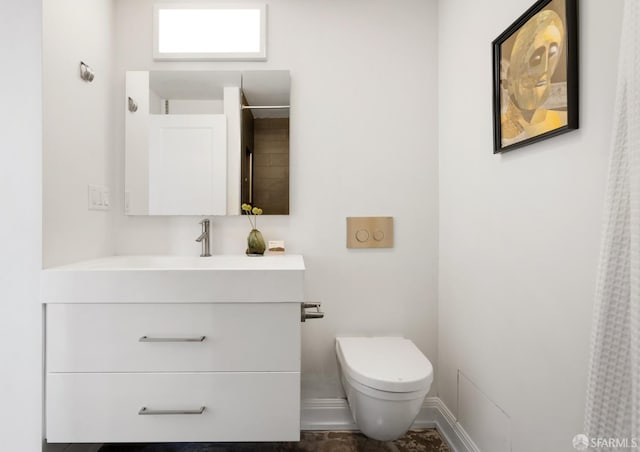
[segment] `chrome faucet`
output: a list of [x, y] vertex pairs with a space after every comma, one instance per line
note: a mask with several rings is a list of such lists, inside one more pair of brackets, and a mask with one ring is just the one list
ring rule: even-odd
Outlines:
[[204, 219], [199, 222], [202, 226], [202, 232], [200, 236], [196, 240], [196, 242], [202, 242], [202, 248], [201, 257], [211, 257], [210, 250], [210, 219]]

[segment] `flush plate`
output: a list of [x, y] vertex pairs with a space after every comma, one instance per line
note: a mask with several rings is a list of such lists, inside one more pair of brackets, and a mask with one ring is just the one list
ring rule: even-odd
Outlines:
[[347, 248], [393, 248], [393, 217], [347, 217]]

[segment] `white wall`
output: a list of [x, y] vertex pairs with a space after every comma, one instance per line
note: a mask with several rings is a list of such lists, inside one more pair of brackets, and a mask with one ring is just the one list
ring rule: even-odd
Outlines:
[[[115, 96], [113, 82], [113, 0], [43, 0], [43, 32], [44, 176], [44, 261], [45, 267], [113, 254], [114, 248], [113, 212], [88, 210], [88, 184], [114, 187], [114, 148], [113, 129]], [[97, 74], [91, 84], [79, 78], [79, 61], [89, 64]]]
[[[508, 415], [513, 452], [572, 451], [571, 438], [582, 429], [590, 331], [612, 115], [622, 1], [580, 0], [580, 115], [580, 130], [503, 155], [492, 156], [491, 41], [533, 3], [529, 0], [448, 0], [440, 2], [439, 21], [440, 214], [439, 303], [439, 388], [442, 399], [455, 412], [462, 404], [470, 420], [481, 407], [457, 399], [457, 373], [458, 369]], [[473, 438], [491, 445], [492, 438]], [[472, 431], [477, 426], [462, 424]]]
[[0, 17], [0, 53], [3, 69], [0, 73], [0, 83], [4, 107], [0, 111], [0, 204], [3, 208], [0, 224], [0, 349], [3, 365], [0, 375], [0, 427], [1, 449], [9, 451], [35, 451], [41, 449], [42, 426], [42, 309], [39, 300], [39, 275], [41, 266], [42, 194], [41, 63], [41, 2], [37, 0], [25, 0], [18, 2], [5, 2]]
[[[437, 307], [437, 110], [437, 6], [435, 0], [370, 1], [269, 0], [268, 57], [267, 63], [153, 63], [151, 55], [151, 0], [116, 0], [117, 47], [117, 96], [124, 96], [124, 74], [126, 70], [191, 68], [208, 69], [289, 69], [291, 73], [291, 216], [262, 218], [257, 222], [266, 239], [286, 239], [287, 252], [304, 254], [307, 265], [307, 299], [323, 302], [326, 319], [304, 324], [303, 351], [304, 397], [333, 397], [341, 395], [335, 362], [334, 337], [338, 334], [403, 334], [412, 339], [436, 363]], [[193, 241], [201, 231], [196, 218], [124, 217], [121, 204], [123, 180], [123, 112], [117, 109], [117, 254], [152, 253], [199, 254], [199, 245]], [[395, 217], [395, 248], [391, 250], [350, 251], [345, 248], [346, 216], [391, 215]], [[212, 253], [244, 253], [249, 226], [246, 217], [219, 217], [212, 221]]]

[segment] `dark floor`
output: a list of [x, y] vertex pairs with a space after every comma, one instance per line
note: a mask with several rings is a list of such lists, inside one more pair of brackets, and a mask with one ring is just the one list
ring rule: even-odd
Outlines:
[[301, 442], [259, 443], [168, 443], [138, 444], [109, 444], [102, 446], [99, 452], [259, 452], [293, 452], [297, 451], [312, 452], [376, 452], [380, 451], [391, 452], [449, 452], [449, 449], [436, 430], [430, 429], [409, 431], [406, 435], [395, 441], [383, 442], [370, 439], [358, 432], [301, 432]]

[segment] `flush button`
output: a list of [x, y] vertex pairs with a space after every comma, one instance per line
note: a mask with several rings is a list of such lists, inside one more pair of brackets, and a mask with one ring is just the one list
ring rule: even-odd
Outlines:
[[359, 242], [365, 242], [369, 240], [369, 233], [368, 231], [364, 229], [361, 229], [356, 232], [356, 240]]
[[393, 217], [346, 217], [347, 232], [346, 236], [347, 242], [347, 248], [393, 248]]

